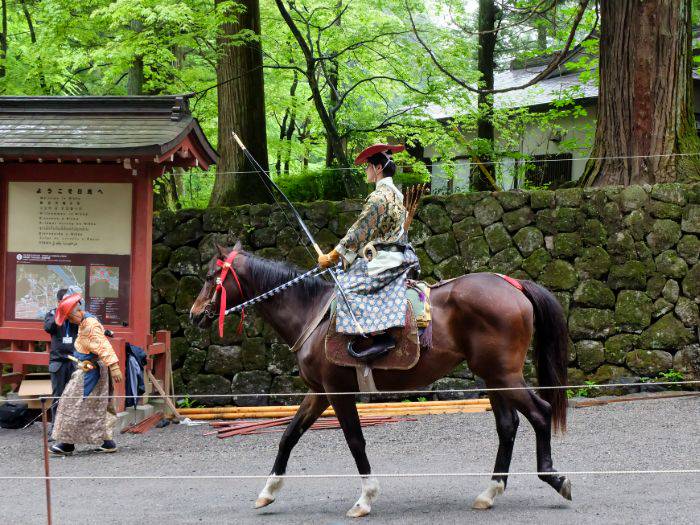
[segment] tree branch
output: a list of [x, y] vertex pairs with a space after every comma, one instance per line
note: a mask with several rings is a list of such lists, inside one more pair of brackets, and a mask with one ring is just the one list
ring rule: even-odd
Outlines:
[[[461, 87], [473, 93], [482, 94], [492, 94], [503, 93], [523, 89], [531, 86], [546, 78], [551, 73], [562, 63], [564, 62], [571, 47], [577, 29], [582, 19], [589, 0], [579, 0], [579, 8], [574, 19], [572, 27], [564, 47], [562, 50], [555, 54], [555, 58], [550, 62], [546, 68], [526, 83], [516, 86], [499, 89], [481, 89], [473, 87], [466, 81], [458, 77], [448, 70], [438, 59], [434, 53], [420, 36], [411, 11], [407, 1], [404, 2], [412, 25], [413, 32], [421, 46], [425, 49], [432, 61], [441, 72]], [[592, 30], [586, 38], [592, 34]]]

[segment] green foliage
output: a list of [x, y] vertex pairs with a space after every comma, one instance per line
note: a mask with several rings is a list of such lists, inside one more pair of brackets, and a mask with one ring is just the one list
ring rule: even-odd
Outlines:
[[177, 399], [177, 403], [178, 407], [183, 408], [196, 408], [201, 405], [200, 404], [197, 400], [190, 399], [187, 395], [183, 398]]
[[[344, 187], [340, 178], [340, 171], [337, 169], [330, 168], [312, 171], [304, 171], [298, 175], [278, 176], [273, 178], [290, 200], [294, 201], [303, 202], [318, 200], [340, 200], [345, 197]], [[358, 171], [354, 175], [360, 180], [361, 176]]]
[[[582, 387], [577, 389], [568, 389], [566, 393], [568, 398], [577, 397], [591, 397], [591, 395], [595, 389], [591, 388]], [[586, 380], [584, 383], [589, 387], [593, 385], [597, 385], [595, 381]]]

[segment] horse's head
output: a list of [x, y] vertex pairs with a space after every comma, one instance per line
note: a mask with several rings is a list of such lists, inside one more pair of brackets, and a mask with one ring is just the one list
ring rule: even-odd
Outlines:
[[[231, 308], [243, 302], [243, 297], [233, 273], [240, 276], [244, 266], [242, 262], [246, 255], [239, 240], [232, 249], [216, 245], [217, 252], [208, 264], [207, 271], [203, 286], [190, 311], [190, 321], [201, 328], [208, 328], [212, 325], [213, 321], [219, 314], [221, 306], [222, 295], [219, 283], [225, 290], [226, 308]], [[231, 264], [231, 270], [227, 271], [223, 279], [221, 277], [227, 259], [233, 252], [237, 253]]]

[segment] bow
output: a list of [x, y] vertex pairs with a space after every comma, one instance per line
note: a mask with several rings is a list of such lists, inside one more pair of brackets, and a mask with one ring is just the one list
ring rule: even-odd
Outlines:
[[[322, 255], [323, 253], [301, 216], [290, 200], [277, 184], [276, 184], [248, 150], [236, 133], [233, 131], [233, 137], [243, 152], [245, 156], [253, 166], [268, 190], [275, 197], [272, 191], [268, 186], [268, 182], [280, 194], [291, 210], [305, 234], [311, 243], [314, 249], [318, 255]], [[329, 269], [329, 272], [356, 326], [364, 337], [365, 332], [355, 316], [344, 290], [333, 271]]]

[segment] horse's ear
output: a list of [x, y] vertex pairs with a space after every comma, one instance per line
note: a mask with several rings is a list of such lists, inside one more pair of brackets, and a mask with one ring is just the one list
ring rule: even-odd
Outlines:
[[234, 251], [241, 251], [243, 250], [243, 246], [240, 240], [239, 241], [238, 239], [233, 248]]
[[223, 247], [217, 243], [215, 243], [215, 247], [222, 258], [225, 258], [228, 254], [227, 248]]

